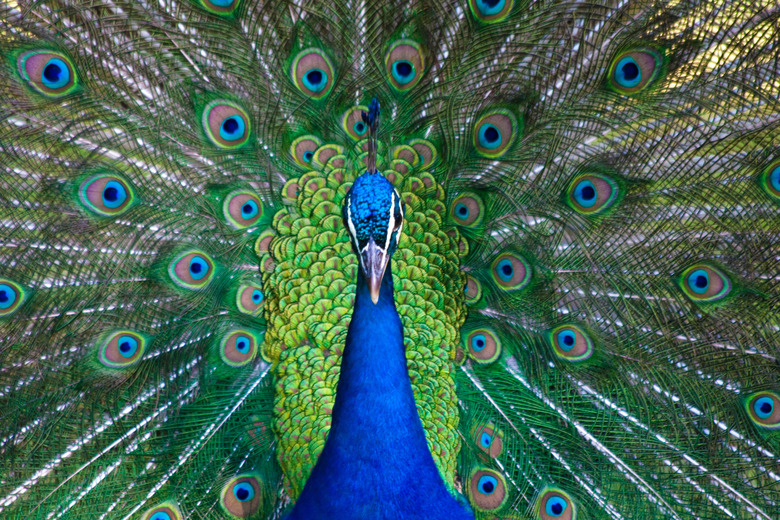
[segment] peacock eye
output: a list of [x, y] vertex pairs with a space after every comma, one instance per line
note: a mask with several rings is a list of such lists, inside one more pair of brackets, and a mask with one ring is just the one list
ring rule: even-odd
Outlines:
[[330, 60], [322, 50], [315, 48], [310, 48], [300, 52], [293, 61], [291, 73], [293, 82], [300, 91], [306, 95], [314, 99], [321, 99], [329, 93], [334, 83], [334, 74], [332, 65]]
[[78, 78], [72, 62], [63, 54], [46, 50], [24, 52], [19, 55], [17, 62], [18, 71], [24, 80], [35, 90], [46, 97], [53, 98], [62, 97], [73, 92], [78, 87]]
[[89, 210], [101, 216], [117, 216], [128, 210], [134, 200], [133, 190], [125, 180], [117, 176], [111, 175], [98, 175], [90, 178], [83, 182], [79, 189], [79, 198], [82, 204]]
[[747, 408], [748, 414], [752, 421], [763, 428], [774, 429], [780, 428], [780, 396], [772, 392], [756, 392], [747, 398]]
[[464, 288], [465, 300], [467, 304], [473, 304], [477, 302], [481, 299], [482, 293], [481, 283], [475, 278], [473, 276], [467, 275], [466, 278], [466, 284]]
[[497, 109], [487, 113], [478, 119], [474, 127], [474, 145], [478, 153], [483, 156], [491, 158], [497, 158], [503, 155], [515, 140], [519, 130], [517, 119], [511, 111], [501, 109]]
[[237, 367], [245, 365], [251, 362], [255, 357], [257, 353], [257, 340], [253, 334], [245, 330], [231, 331], [224, 337], [220, 343], [220, 354], [224, 362], [230, 366]]
[[224, 100], [216, 100], [209, 103], [204, 109], [202, 119], [203, 128], [209, 140], [217, 146], [224, 149], [237, 149], [248, 143], [250, 135], [250, 128], [249, 117], [243, 109], [235, 103]]
[[311, 135], [305, 135], [295, 139], [290, 147], [290, 153], [295, 162], [300, 166], [307, 168], [309, 167], [314, 155], [314, 151], [322, 145], [322, 141], [318, 137]]
[[0, 318], [11, 315], [19, 308], [25, 297], [25, 292], [21, 286], [7, 279], [0, 278]]
[[450, 214], [455, 223], [461, 226], [473, 228], [478, 226], [483, 221], [485, 206], [480, 196], [474, 193], [466, 193], [460, 195], [452, 202]]
[[554, 328], [550, 334], [550, 339], [552, 347], [555, 353], [559, 358], [574, 362], [581, 361], [590, 358], [594, 350], [593, 344], [587, 333], [582, 329], [575, 325], [565, 325]]
[[531, 279], [532, 270], [530, 266], [523, 258], [516, 254], [507, 252], [497, 256], [492, 263], [491, 272], [494, 282], [502, 289], [506, 291], [516, 291], [522, 289], [527, 286]]
[[768, 195], [777, 201], [780, 201], [780, 161], [775, 161], [763, 171], [759, 179], [760, 186]]
[[572, 501], [568, 494], [559, 489], [551, 488], [546, 488], [541, 494], [537, 503], [538, 516], [542, 520], [574, 520], [576, 517], [576, 510]]
[[497, 360], [501, 353], [501, 342], [499, 338], [491, 329], [485, 328], [479, 328], [471, 331], [464, 337], [464, 345], [470, 357], [476, 362], [482, 364], [488, 364]]
[[182, 520], [182, 516], [177, 506], [171, 502], [166, 502], [147, 510], [141, 518], [141, 520]]
[[732, 286], [728, 277], [718, 269], [706, 264], [696, 264], [683, 271], [680, 281], [680, 286], [685, 294], [692, 300], [698, 303], [706, 303], [713, 302], [724, 299], [731, 291]]
[[497, 434], [494, 427], [490, 424], [475, 429], [474, 439], [481, 451], [487, 454], [492, 458], [496, 458], [501, 454], [503, 447], [503, 443], [500, 434]]
[[394, 42], [385, 57], [385, 64], [389, 82], [398, 91], [407, 91], [416, 85], [422, 77], [424, 69], [424, 61], [421, 48], [419, 44], [411, 40], [404, 39]]
[[353, 140], [358, 141], [364, 137], [369, 127], [362, 121], [362, 113], [368, 111], [368, 107], [361, 105], [360, 105], [349, 108], [342, 116], [341, 123], [344, 130]]
[[618, 185], [613, 180], [606, 176], [594, 173], [580, 175], [574, 178], [569, 187], [567, 193], [567, 202], [570, 207], [579, 213], [587, 216], [596, 215], [604, 212], [610, 208], [617, 200], [618, 192]]
[[502, 507], [506, 501], [508, 496], [506, 492], [506, 484], [502, 476], [497, 472], [493, 470], [485, 468], [479, 468], [473, 472], [470, 478], [469, 493], [472, 505], [477, 509], [481, 511], [493, 511]]
[[99, 359], [102, 364], [109, 368], [125, 368], [133, 365], [140, 360], [144, 351], [146, 343], [144, 337], [137, 333], [130, 331], [125, 330], [111, 333], [101, 344], [99, 351]]
[[260, 481], [255, 475], [242, 475], [231, 479], [223, 488], [221, 495], [221, 506], [229, 515], [241, 518], [249, 517], [256, 513], [261, 507], [262, 497], [260, 493]]
[[256, 315], [260, 313], [265, 297], [260, 286], [253, 284], [239, 286], [237, 293], [237, 307], [240, 312], [245, 314]]
[[663, 68], [664, 58], [661, 53], [653, 49], [644, 49], [642, 50], [634, 50], [622, 53], [613, 60], [610, 70], [610, 85], [616, 91], [625, 95], [633, 95], [652, 85], [660, 76]]
[[485, 23], [494, 23], [505, 19], [509, 14], [513, 5], [513, 0], [469, 0], [469, 6], [474, 16], [479, 20]]
[[230, 225], [238, 229], [243, 229], [254, 225], [263, 215], [263, 207], [261, 202], [255, 194], [247, 191], [240, 191], [232, 193], [226, 197], [223, 206], [223, 214]]
[[192, 251], [177, 257], [169, 266], [169, 274], [174, 282], [181, 287], [189, 289], [200, 289], [206, 286], [210, 282], [213, 277], [214, 271], [214, 264], [210, 257], [204, 253], [197, 251]]
[[202, 6], [211, 13], [223, 16], [228, 16], [234, 13], [239, 3], [239, 0], [200, 0]]

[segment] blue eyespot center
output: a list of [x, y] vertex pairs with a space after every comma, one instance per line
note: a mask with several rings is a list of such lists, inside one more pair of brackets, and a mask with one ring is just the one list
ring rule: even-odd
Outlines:
[[353, 130], [359, 135], [360, 135], [364, 134], [367, 128], [365, 124], [361, 121], [357, 121], [353, 126]]
[[497, 127], [489, 123], [485, 123], [480, 127], [478, 139], [481, 147], [488, 149], [495, 149], [499, 147], [502, 141], [500, 132]]
[[468, 218], [469, 214], [469, 209], [466, 205], [462, 203], [458, 203], [455, 208], [455, 212], [459, 218], [464, 219]]
[[125, 358], [131, 358], [137, 352], [138, 346], [138, 342], [135, 338], [128, 336], [121, 336], [118, 341], [118, 349], [121, 356]]
[[774, 190], [780, 192], [780, 166], [776, 166], [770, 173], [769, 176], [770, 184]]
[[326, 73], [320, 69], [315, 68], [308, 71], [303, 78], [303, 82], [306, 88], [315, 93], [321, 92], [325, 87], [329, 78]]
[[14, 290], [9, 286], [5, 284], [0, 284], [0, 309], [6, 309], [10, 307], [15, 303], [16, 298], [16, 294]]
[[638, 85], [642, 79], [640, 67], [632, 57], [626, 56], [619, 61], [616, 67], [615, 75], [615, 79], [620, 86], [627, 88], [632, 88]]
[[313, 157], [313, 152], [311, 151], [306, 151], [303, 155], [303, 160], [306, 162], [311, 162], [311, 161]]
[[484, 349], [486, 345], [486, 337], [482, 334], [477, 334], [472, 339], [472, 349], [478, 352]]
[[558, 346], [563, 350], [568, 352], [573, 348], [576, 342], [576, 337], [575, 333], [569, 330], [565, 330], [558, 333], [556, 337], [557, 337]]
[[589, 180], [586, 179], [579, 182], [575, 188], [574, 193], [576, 202], [581, 206], [588, 208], [592, 207], [596, 203], [597, 197], [596, 189], [593, 183]]
[[708, 289], [710, 284], [709, 280], [709, 276], [706, 270], [702, 269], [697, 269], [688, 276], [688, 284], [691, 290], [695, 293], [700, 295], [706, 293]]
[[112, 180], [106, 183], [103, 189], [102, 198], [103, 203], [107, 208], [114, 209], [122, 205], [127, 200], [127, 192], [120, 182]]
[[497, 14], [501, 12], [504, 8], [505, 4], [505, 0], [477, 0], [477, 6], [480, 12], [484, 15], [489, 16]]
[[254, 498], [255, 494], [255, 490], [248, 482], [242, 482], [237, 484], [233, 487], [233, 491], [234, 495], [239, 501], [244, 502], [248, 501]]
[[149, 520], [172, 520], [169, 514], [165, 512], [157, 512], [151, 516]]
[[767, 419], [771, 416], [774, 409], [774, 403], [772, 398], [768, 397], [761, 397], [755, 401], [754, 406], [754, 410], [758, 417], [762, 419]]
[[414, 77], [415, 69], [413, 64], [406, 60], [399, 60], [394, 62], [392, 68], [392, 72], [393, 78], [401, 85], [411, 82]]
[[232, 115], [232, 116], [225, 118], [220, 126], [220, 130], [219, 133], [221, 138], [227, 141], [234, 141], [244, 137], [246, 126], [243, 118], [238, 115]]
[[489, 495], [493, 493], [497, 487], [498, 483], [497, 479], [489, 475], [484, 475], [480, 477], [477, 486], [478, 490], [484, 494]]
[[498, 263], [497, 268], [497, 274], [500, 279], [505, 282], [510, 282], [512, 278], [514, 271], [514, 267], [509, 259], [503, 259]]
[[239, 336], [236, 340], [236, 349], [243, 354], [249, 353], [251, 343], [249, 339], [245, 336]]
[[545, 510], [548, 515], [552, 516], [557, 517], [561, 516], [566, 509], [568, 505], [566, 501], [559, 497], [553, 496], [548, 499], [545, 506]]
[[233, 0], [210, 0], [211, 3], [219, 7], [226, 7], [230, 6], [233, 2]]
[[70, 72], [64, 61], [58, 58], [51, 58], [44, 67], [42, 77], [42, 82], [47, 88], [55, 89], [63, 87], [70, 81]]
[[259, 209], [257, 203], [252, 200], [248, 200], [242, 205], [241, 212], [242, 218], [246, 219], [250, 219], [254, 217], [259, 213]]
[[206, 261], [201, 256], [195, 256], [190, 260], [189, 269], [190, 274], [194, 280], [200, 280], [207, 274], [208, 270], [208, 265]]
[[489, 448], [492, 442], [492, 436], [486, 432], [481, 433], [480, 441], [481, 445], [486, 448]]

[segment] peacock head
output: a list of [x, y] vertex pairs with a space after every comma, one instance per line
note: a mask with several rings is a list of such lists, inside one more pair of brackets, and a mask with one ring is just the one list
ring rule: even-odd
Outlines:
[[382, 279], [390, 259], [397, 246], [403, 224], [404, 210], [403, 204], [398, 193], [389, 181], [379, 172], [370, 173], [366, 172], [356, 179], [346, 197], [343, 209], [343, 217], [359, 259], [360, 267], [368, 284], [372, 300], [375, 305], [378, 301]]

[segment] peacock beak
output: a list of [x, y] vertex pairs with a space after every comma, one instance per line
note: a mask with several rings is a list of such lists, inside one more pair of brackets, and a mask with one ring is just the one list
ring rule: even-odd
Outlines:
[[368, 283], [372, 301], [375, 305], [378, 302], [382, 279], [388, 263], [388, 256], [384, 250], [376, 244], [372, 237], [360, 253], [360, 260], [362, 271]]

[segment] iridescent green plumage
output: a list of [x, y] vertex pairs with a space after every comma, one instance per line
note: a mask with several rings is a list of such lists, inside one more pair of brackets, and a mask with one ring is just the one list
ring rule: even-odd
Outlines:
[[282, 518], [299, 496], [328, 436], [347, 329], [353, 314], [358, 266], [341, 209], [352, 183], [374, 159], [364, 112], [373, 96], [383, 104], [375, 163], [405, 203], [404, 225], [392, 263], [396, 307], [403, 323], [407, 365], [429, 449], [449, 490], [467, 497], [478, 519], [630, 518], [773, 519], [780, 503], [780, 406], [779, 333], [780, 156], [777, 5], [771, 2], [527, 2], [504, 0], [317, 2], [196, 0], [185, 2], [46, 0], [0, 6], [0, 368], [0, 512], [2, 518]]

